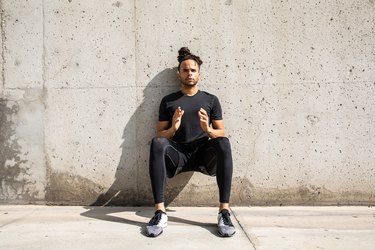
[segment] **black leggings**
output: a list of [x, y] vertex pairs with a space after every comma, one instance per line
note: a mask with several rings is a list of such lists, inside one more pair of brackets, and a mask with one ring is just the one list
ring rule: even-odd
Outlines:
[[195, 145], [177, 143], [169, 139], [158, 137], [152, 140], [151, 145], [149, 166], [149, 170], [154, 199], [154, 203], [159, 203], [164, 202], [164, 194], [166, 177], [171, 178], [181, 172], [190, 171], [198, 171], [211, 176], [216, 176], [217, 183], [219, 188], [220, 203], [229, 203], [233, 167], [230, 143], [227, 137], [221, 137], [200, 142]]

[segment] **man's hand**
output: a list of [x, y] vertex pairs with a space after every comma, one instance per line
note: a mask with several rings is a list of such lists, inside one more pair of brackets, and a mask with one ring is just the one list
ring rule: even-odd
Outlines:
[[198, 113], [200, 120], [200, 125], [203, 131], [206, 131], [204, 132], [209, 133], [210, 128], [209, 123], [209, 118], [206, 111], [202, 108], [198, 111]]
[[212, 120], [212, 128], [210, 127], [209, 122], [209, 117], [206, 111], [202, 108], [198, 111], [198, 115], [200, 119], [200, 125], [203, 131], [206, 132], [209, 137], [212, 138], [222, 137], [225, 136], [224, 129], [224, 124], [223, 120]]
[[172, 124], [170, 127], [170, 122], [168, 121], [159, 121], [157, 125], [157, 136], [167, 138], [172, 138], [176, 132], [179, 128], [181, 124], [181, 120], [184, 113], [184, 112], [179, 106], [175, 111], [173, 116], [172, 119]]
[[175, 112], [172, 119], [172, 127], [176, 133], [176, 131], [177, 131], [181, 124], [181, 120], [184, 113], [184, 109], [183, 111], [179, 106], [175, 111]]

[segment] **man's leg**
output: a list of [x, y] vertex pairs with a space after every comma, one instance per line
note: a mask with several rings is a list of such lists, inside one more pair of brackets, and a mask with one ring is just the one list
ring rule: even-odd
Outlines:
[[224, 137], [216, 138], [216, 143], [213, 144], [217, 155], [217, 170], [216, 174], [219, 190], [220, 202], [218, 218], [218, 231], [221, 236], [226, 237], [232, 237], [235, 233], [235, 229], [232, 223], [230, 218], [229, 207], [229, 202], [230, 196], [233, 166], [230, 143], [228, 138]]
[[229, 203], [230, 197], [232, 176], [233, 170], [233, 166], [230, 143], [228, 138], [224, 137], [219, 137], [208, 141], [201, 147], [195, 156], [196, 167], [204, 166], [207, 173], [212, 176], [216, 176], [216, 178], [219, 190], [219, 202], [220, 200], [219, 210], [225, 209], [229, 209]]
[[172, 178], [176, 173], [177, 169], [186, 163], [187, 159], [186, 155], [181, 151], [176, 143], [168, 139], [164, 138], [157, 138], [152, 139], [150, 151], [149, 170], [154, 200], [156, 209], [160, 209], [165, 210], [164, 205], [164, 194], [166, 179], [167, 177]]
[[149, 167], [149, 171], [151, 182], [155, 206], [155, 213], [154, 217], [150, 220], [149, 224], [146, 228], [146, 233], [148, 236], [155, 237], [159, 235], [163, 232], [163, 228], [167, 226], [167, 216], [165, 212], [164, 197], [165, 185], [166, 181], [166, 177], [173, 177], [175, 174], [179, 164], [185, 161], [184, 154], [180, 152], [176, 149], [176, 145], [171, 140], [164, 138], [153, 138], [151, 143]]
[[149, 168], [149, 172], [153, 194], [155, 206], [155, 210], [161, 210], [165, 212], [164, 201], [164, 191], [166, 178], [165, 157], [165, 150], [169, 143], [167, 139], [163, 138], [153, 138], [151, 144], [150, 153]]
[[215, 139], [217, 143], [214, 143], [214, 147], [217, 155], [217, 170], [216, 174], [217, 182], [219, 188], [220, 206], [220, 211], [223, 209], [229, 209], [229, 203], [231, 188], [232, 176], [233, 170], [233, 166], [230, 143], [228, 138], [224, 137]]
[[219, 190], [219, 199], [220, 203], [219, 207], [218, 224], [218, 231], [221, 236], [226, 237], [230, 237], [235, 233], [235, 229], [230, 219], [229, 207], [229, 203], [231, 187], [232, 176], [233, 170], [233, 166], [230, 143], [228, 138], [224, 137], [221, 137], [210, 140], [204, 145], [200, 149], [196, 157], [199, 166], [205, 166], [207, 173], [211, 175], [216, 175], [217, 182]]

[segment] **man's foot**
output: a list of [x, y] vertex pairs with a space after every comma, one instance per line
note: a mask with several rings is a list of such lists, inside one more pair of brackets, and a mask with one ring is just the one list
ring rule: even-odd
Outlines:
[[148, 222], [150, 223], [146, 226], [146, 235], [150, 237], [155, 237], [159, 236], [163, 231], [163, 227], [164, 228], [167, 226], [168, 218], [166, 213], [161, 210], [157, 210], [154, 215], [152, 219]]
[[230, 237], [234, 235], [236, 231], [235, 232], [235, 228], [231, 221], [229, 212], [227, 209], [223, 209], [219, 212], [218, 217], [218, 232], [220, 236], [225, 237]]

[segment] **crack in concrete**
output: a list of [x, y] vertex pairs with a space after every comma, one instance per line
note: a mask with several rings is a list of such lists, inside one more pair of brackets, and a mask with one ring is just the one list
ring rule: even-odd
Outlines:
[[230, 210], [233, 215], [235, 219], [239, 225], [241, 229], [245, 235], [246, 237], [249, 241], [253, 247], [254, 250], [256, 250], [256, 247], [253, 241], [252, 241], [250, 236], [249, 236], [244, 228], [240, 222], [237, 216], [236, 217], [236, 213], [232, 209], [231, 207]]

